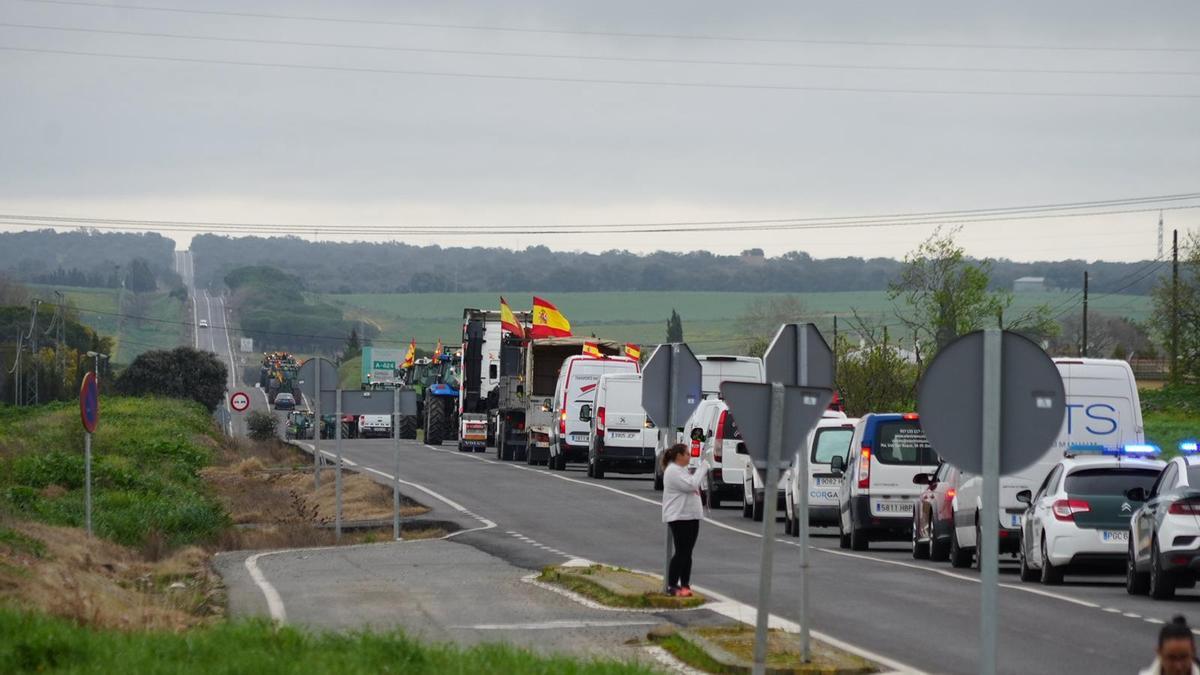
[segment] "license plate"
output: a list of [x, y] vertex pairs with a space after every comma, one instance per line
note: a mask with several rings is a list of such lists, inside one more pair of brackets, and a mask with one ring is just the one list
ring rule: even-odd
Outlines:
[[836, 477], [815, 477], [815, 485], [818, 487], [825, 487], [827, 486], [840, 487], [841, 483], [841, 479]]
[[1008, 514], [1009, 522], [1009, 527], [1014, 528], [1019, 528], [1021, 524], [1021, 514]]
[[613, 431], [609, 433], [610, 438], [614, 439], [629, 440], [633, 439], [637, 437], [637, 432], [629, 432]]
[[588, 434], [582, 433], [572, 433], [570, 436], [572, 441], [577, 442], [583, 442], [588, 440]]
[[876, 501], [872, 503], [872, 513], [879, 515], [911, 515], [913, 511], [913, 506], [911, 502], [903, 501]]
[[1102, 541], [1106, 542], [1121, 543], [1127, 543], [1129, 540], [1129, 531], [1124, 531], [1102, 530], [1101, 535]]

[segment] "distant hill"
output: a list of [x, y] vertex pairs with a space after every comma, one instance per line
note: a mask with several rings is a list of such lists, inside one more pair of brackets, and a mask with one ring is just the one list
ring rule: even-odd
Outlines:
[[[644, 255], [618, 250], [597, 253], [554, 251], [542, 245], [519, 250], [497, 248], [418, 246], [395, 242], [314, 242], [296, 237], [236, 237], [200, 234], [191, 243], [199, 284], [219, 283], [231, 270], [252, 265], [270, 265], [303, 278], [306, 290], [325, 293], [405, 293], [517, 291], [683, 291], [785, 292], [876, 291], [884, 289], [902, 265], [897, 259], [852, 257], [815, 259], [800, 250], [765, 259], [753, 248], [740, 255], [715, 255], [706, 251], [660, 252]], [[1087, 262], [1074, 260], [1022, 263], [993, 260], [993, 285], [1010, 289], [1015, 279], [1028, 276], [1044, 277], [1047, 288], [1079, 289], [1085, 268], [1089, 271], [1092, 292], [1146, 295], [1167, 266], [1138, 263]]]
[[152, 288], [156, 279], [161, 287], [178, 286], [173, 270], [174, 241], [157, 233], [124, 233], [118, 232], [38, 230], [0, 233], [0, 272], [20, 281], [46, 284], [93, 287], [117, 287], [122, 277], [128, 282], [139, 281]]

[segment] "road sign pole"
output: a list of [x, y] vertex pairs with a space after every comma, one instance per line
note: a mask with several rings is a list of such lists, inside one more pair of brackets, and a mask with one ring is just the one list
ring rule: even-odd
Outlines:
[[391, 473], [391, 534], [396, 540], [400, 540], [400, 389], [391, 389], [391, 396], [391, 436], [396, 442], [396, 471]]
[[85, 432], [84, 450], [85, 458], [85, 515], [86, 531], [89, 536], [93, 535], [92, 512], [92, 436], [91, 432]]
[[314, 404], [315, 408], [314, 417], [314, 489], [319, 490], [322, 459], [320, 447], [322, 422], [321, 407], [322, 390], [320, 373], [322, 364], [320, 356], [315, 356], [315, 389]]
[[998, 329], [985, 329], [983, 351], [982, 431], [981, 435], [982, 453], [982, 504], [980, 530], [980, 541], [976, 541], [981, 571], [981, 641], [979, 672], [985, 675], [994, 675], [996, 671], [998, 591], [998, 530], [1002, 379], [1002, 331]]
[[[679, 344], [672, 344], [670, 351], [669, 385], [667, 398], [668, 404], [668, 421], [667, 429], [662, 432], [664, 453], [673, 445], [672, 438], [677, 425], [676, 412], [677, 381], [679, 369]], [[663, 588], [664, 593], [669, 591], [670, 562], [673, 555], [673, 540], [669, 525], [664, 522], [665, 532], [665, 546]]]
[[340, 387], [335, 390], [336, 396], [335, 412], [336, 458], [335, 487], [335, 540], [340, 542], [342, 531], [342, 470], [343, 466], [342, 443], [342, 390]]
[[[809, 463], [808, 448], [802, 446], [798, 453], [799, 462], [795, 469], [800, 480], [798, 484], [805, 487], [799, 490], [799, 502], [795, 514], [800, 542], [799, 553], [800, 574], [799, 579], [799, 616], [801, 632], [801, 662], [808, 663], [811, 659], [811, 644], [809, 622], [809, 603], [807, 579], [809, 563], [809, 492], [807, 488], [809, 472]], [[796, 381], [799, 386], [809, 386], [808, 361], [809, 338], [807, 330], [799, 330], [799, 348], [796, 361]]]
[[755, 640], [753, 672], [757, 675], [764, 675], [767, 656], [767, 643], [769, 612], [769, 600], [773, 569], [774, 532], [777, 506], [777, 486], [779, 474], [779, 461], [782, 453], [785, 387], [779, 383], [771, 383], [771, 393], [768, 423], [767, 464], [764, 488], [763, 529]]

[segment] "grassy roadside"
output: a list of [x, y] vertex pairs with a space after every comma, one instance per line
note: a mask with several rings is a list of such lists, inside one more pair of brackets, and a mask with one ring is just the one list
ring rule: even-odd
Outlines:
[[1196, 440], [1200, 435], [1200, 385], [1181, 385], [1154, 390], [1144, 389], [1139, 392], [1143, 410], [1143, 420], [1147, 442], [1155, 444], [1163, 450], [1165, 454], [1171, 455], [1176, 452], [1180, 442], [1186, 440]]
[[699, 594], [687, 598], [668, 596], [661, 592], [661, 579], [628, 571], [623, 569], [594, 565], [588, 567], [546, 567], [537, 580], [560, 586], [608, 607], [644, 609], [656, 608], [665, 609], [684, 609], [701, 606], [707, 600]]
[[118, 632], [90, 630], [60, 619], [0, 608], [0, 672], [145, 673], [253, 673], [265, 675], [280, 673], [429, 673], [504, 673], [602, 675], [650, 675], [651, 669], [631, 664], [538, 656], [524, 650], [494, 644], [465, 648], [419, 642], [400, 633], [310, 633], [286, 626], [277, 630], [265, 622], [228, 622], [179, 634], [165, 631]]

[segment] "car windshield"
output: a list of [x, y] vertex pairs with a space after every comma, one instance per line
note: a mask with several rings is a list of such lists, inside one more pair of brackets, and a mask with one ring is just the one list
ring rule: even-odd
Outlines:
[[728, 440], [735, 439], [741, 439], [741, 435], [738, 429], [732, 414], [727, 412], [725, 416], [724, 428], [722, 430], [722, 434], [723, 438]]
[[813, 448], [811, 462], [829, 465], [835, 456], [847, 457], [849, 445], [853, 435], [853, 429], [843, 428], [818, 429]]
[[876, 446], [874, 450], [876, 459], [882, 464], [895, 465], [936, 465], [938, 460], [917, 420], [894, 420], [878, 423], [876, 430]]
[[1188, 486], [1200, 486], [1200, 464], [1190, 465], [1187, 467]]
[[1127, 490], [1138, 487], [1149, 491], [1159, 474], [1157, 469], [1137, 468], [1108, 467], [1102, 468], [1081, 469], [1066, 475], [1065, 489], [1068, 495], [1123, 496]]

